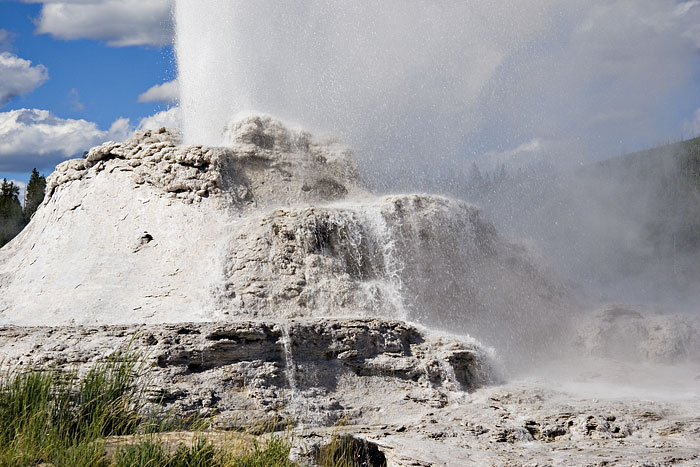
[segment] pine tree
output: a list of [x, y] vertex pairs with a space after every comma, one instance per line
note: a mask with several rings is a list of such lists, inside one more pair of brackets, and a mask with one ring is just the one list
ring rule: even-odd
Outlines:
[[35, 167], [32, 171], [29, 182], [28, 182], [25, 196], [24, 211], [24, 217], [26, 222], [28, 222], [39, 206], [43, 201], [45, 195], [46, 181], [45, 177], [39, 175], [39, 174]]
[[15, 186], [13, 182], [3, 179], [0, 189], [0, 247], [8, 242], [21, 231], [25, 224], [21, 205], [19, 201], [19, 187]]

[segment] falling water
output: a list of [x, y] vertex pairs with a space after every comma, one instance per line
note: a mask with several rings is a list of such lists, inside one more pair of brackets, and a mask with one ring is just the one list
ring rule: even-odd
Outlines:
[[447, 359], [443, 358], [444, 359], [439, 360], [441, 381], [444, 388], [452, 392], [461, 390], [461, 386], [457, 379], [454, 369], [450, 363]]
[[[381, 296], [390, 303], [398, 319], [407, 320], [409, 315], [404, 303], [402, 294], [403, 284], [401, 277], [403, 266], [396, 247], [396, 241], [380, 207], [376, 206], [363, 206], [358, 212], [364, 220], [364, 224], [373, 241], [378, 245], [378, 255], [381, 259], [381, 269], [377, 275], [377, 279], [364, 284], [365, 287], [377, 288]], [[372, 262], [376, 264], [377, 260]]]
[[[559, 44], [577, 43], [590, 55], [617, 56], [616, 50], [586, 41], [599, 32], [585, 17], [586, 8], [548, 0], [530, 0], [521, 2], [472, 0], [444, 2], [389, 0], [374, 3], [321, 0], [294, 2], [226, 0], [177, 0], [175, 9], [178, 70], [184, 139], [187, 143], [220, 144], [224, 126], [239, 114], [264, 112], [317, 133], [326, 130], [354, 148], [361, 171], [372, 187], [410, 189], [425, 186], [449, 192], [446, 181], [459, 181], [464, 172], [449, 172], [480, 155], [504, 155], [544, 133], [559, 153], [586, 152], [580, 121], [571, 119], [569, 97], [583, 96], [582, 102], [596, 111], [592, 115], [581, 112], [582, 122], [605, 121], [598, 116], [618, 114], [620, 109], [598, 101], [617, 94], [604, 83], [620, 81], [606, 76], [562, 72], [562, 62], [576, 71], [578, 53], [563, 54]], [[366, 296], [378, 296], [398, 317], [456, 333], [474, 332], [483, 341], [519, 358], [535, 350], [546, 356], [557, 344], [552, 338], [570, 331], [561, 316], [568, 315], [568, 298], [558, 285], [569, 278], [551, 280], [515, 245], [495, 245], [488, 227], [474, 233], [470, 216], [437, 215], [426, 222], [414, 216], [427, 214], [418, 209], [407, 215], [422, 226], [392, 224], [393, 219], [378, 207], [359, 204], [358, 215], [367, 231], [347, 235], [345, 248], [355, 251], [354, 267], [369, 262], [382, 272], [355, 282]], [[285, 338], [286, 375], [294, 394], [296, 378], [287, 331]], [[603, 123], [588, 131], [618, 131], [616, 126]], [[370, 236], [377, 248], [366, 251], [359, 247], [368, 241], [362, 235]], [[323, 311], [337, 311], [336, 303], [327, 302]], [[654, 84], [661, 68], [654, 66]], [[600, 85], [608, 92], [590, 92]]]
[[300, 405], [300, 396], [297, 384], [296, 369], [296, 364], [293, 357], [292, 348], [293, 343], [290, 331], [290, 322], [286, 322], [281, 325], [282, 336], [281, 341], [283, 349], [284, 363], [285, 363], [284, 372], [290, 390], [288, 404], [289, 410], [293, 417], [298, 419], [301, 414]]

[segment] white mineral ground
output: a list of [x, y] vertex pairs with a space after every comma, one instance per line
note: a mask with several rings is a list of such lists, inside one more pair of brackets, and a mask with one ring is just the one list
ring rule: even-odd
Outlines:
[[376, 443], [392, 465], [698, 465], [700, 459], [700, 327], [696, 316], [621, 304], [586, 309], [550, 271], [518, 244], [501, 237], [472, 204], [425, 194], [374, 196], [362, 184], [350, 152], [339, 142], [288, 128], [268, 116], [249, 116], [228, 125], [225, 147], [180, 146], [178, 134], [168, 130], [137, 132], [131, 140], [92, 148], [85, 158], [65, 162], [48, 178], [46, 199], [24, 231], [0, 251], [0, 359], [11, 364], [36, 363], [83, 366], [127, 343], [146, 353], [154, 366], [147, 376], [150, 397], [181, 414], [215, 414], [220, 428], [242, 425], [245, 417], [287, 416], [299, 421], [298, 456], [340, 428], [328, 428], [342, 417], [349, 432]]

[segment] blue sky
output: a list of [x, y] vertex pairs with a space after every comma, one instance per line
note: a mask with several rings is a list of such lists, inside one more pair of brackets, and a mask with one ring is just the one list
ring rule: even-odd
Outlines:
[[[447, 64], [455, 79], [419, 79], [396, 86], [393, 64], [386, 71], [385, 82], [371, 81], [372, 91], [359, 100], [352, 86], [347, 86], [348, 99], [372, 105], [376, 96], [391, 96], [392, 90], [409, 97], [404, 103], [387, 100], [386, 115], [375, 109], [379, 121], [421, 121], [410, 113], [419, 109], [435, 122], [435, 128], [397, 131], [382, 148], [399, 154], [405, 144], [453, 139], [468, 167], [474, 159], [486, 166], [504, 163], [517, 167], [554, 157], [567, 161], [600, 159], [700, 134], [700, 0], [589, 0], [582, 2], [531, 0], [515, 3], [504, 0], [459, 0], [464, 16], [446, 20], [464, 43], [416, 43], [412, 45], [429, 53], [406, 53], [403, 40], [385, 48], [395, 56], [403, 56], [405, 70], [426, 70]], [[0, 0], [0, 176], [25, 182], [33, 166], [48, 176], [56, 164], [107, 140], [124, 140], [137, 128], [175, 125], [179, 122], [178, 95], [173, 48], [172, 0]], [[256, 8], [241, 0], [211, 0], [206, 15], [197, 0], [180, 0], [200, 14], [203, 27], [225, 26], [223, 18], [248, 14], [252, 30], [232, 46], [253, 56], [267, 35]], [[417, 4], [382, 2], [389, 29], [421, 19]], [[276, 56], [274, 62], [285, 74], [298, 64], [296, 50]], [[369, 120], [362, 114], [338, 117], [336, 132]], [[309, 0], [285, 4], [287, 10], [330, 4], [334, 0]], [[258, 82], [257, 93], [284, 89], [284, 82]], [[194, 76], [187, 86], [208, 86], [207, 77]], [[351, 84], [363, 79], [363, 62], [358, 62], [359, 75], [345, 78]], [[437, 21], [432, 36], [441, 36], [446, 24]], [[342, 37], [351, 60], [353, 37]], [[217, 47], [225, 62], [233, 48]], [[357, 21], [364, 22], [366, 11], [359, 7]], [[418, 163], [425, 150], [404, 163]], [[250, 90], [221, 90], [220, 96]], [[350, 142], [360, 148], [365, 134]], [[422, 97], [424, 106], [417, 106], [414, 97]], [[462, 96], [456, 112], [454, 95]], [[309, 100], [320, 93], [310, 88]], [[584, 154], [583, 159], [568, 156], [574, 153]], [[465, 28], [463, 18], [474, 22]], [[381, 68], [372, 75], [381, 78]], [[303, 77], [305, 70], [293, 70]]]
[[35, 34], [33, 20], [39, 16], [41, 5], [15, 2], [2, 2], [0, 6], [0, 29], [4, 29], [14, 36], [12, 47], [18, 56], [47, 67], [50, 77], [48, 81], [29, 94], [18, 96], [4, 107], [11, 108], [36, 108], [49, 109], [65, 118], [81, 118], [95, 122], [101, 127], [108, 127], [117, 116], [137, 120], [151, 114], [163, 107], [157, 103], [138, 103], [137, 97], [153, 85], [176, 77], [171, 46], [158, 47], [154, 46], [110, 47], [103, 42], [86, 39], [72, 41], [56, 39], [47, 34]]
[[[42, 65], [48, 78], [36, 87], [9, 99], [0, 108], [0, 113], [21, 109], [38, 109], [50, 111], [52, 115], [60, 119], [93, 121], [99, 130], [107, 131], [116, 120], [126, 117], [133, 128], [142, 119], [168, 107], [168, 102], [139, 102], [137, 97], [153, 86], [175, 78], [175, 66], [171, 44], [144, 43], [130, 46], [109, 46], [106, 41], [88, 38], [70, 39], [59, 38], [57, 33], [39, 33], [39, 20], [43, 5], [39, 3], [26, 3], [2, 0], [0, 6], [0, 51], [10, 54], [18, 59], [31, 61], [30, 68]], [[43, 157], [30, 157], [33, 145], [29, 145], [26, 155], [19, 148], [11, 154], [0, 155], [0, 178], [27, 180], [29, 171], [35, 166], [42, 172], [48, 175], [59, 161], [69, 157], [66, 153], [47, 154]], [[87, 138], [85, 150], [97, 142], [95, 138]]]

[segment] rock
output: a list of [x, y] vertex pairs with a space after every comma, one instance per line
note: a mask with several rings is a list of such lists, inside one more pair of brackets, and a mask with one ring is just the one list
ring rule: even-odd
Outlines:
[[690, 361], [700, 362], [700, 320], [694, 314], [665, 313], [637, 306], [617, 304], [599, 309], [584, 317], [577, 330], [579, 347], [589, 356], [613, 358], [626, 361], [649, 362], [672, 364]]
[[[409, 388], [418, 388], [435, 394], [449, 390], [447, 385], [458, 384], [452, 390], [471, 391], [491, 381], [488, 357], [473, 343], [455, 338], [449, 341], [442, 337], [436, 339], [402, 322], [378, 320], [341, 320], [328, 318], [287, 322], [186, 323], [138, 326], [0, 328], [0, 353], [6, 361], [21, 365], [32, 362], [67, 370], [79, 367], [83, 373], [93, 363], [120, 348], [145, 359], [141, 378], [145, 399], [160, 406], [161, 411], [187, 418], [205, 412], [217, 414], [216, 423], [229, 429], [246, 420], [239, 415], [242, 410], [265, 413], [273, 412], [284, 420], [329, 425], [344, 417], [350, 423], [349, 408], [360, 408], [360, 413], [377, 409], [376, 401], [366, 400], [356, 407], [358, 391], [397, 391], [396, 398]], [[445, 375], [429, 378], [427, 369], [436, 359], [470, 370], [455, 381], [445, 379]], [[338, 358], [348, 348], [357, 349], [352, 357]], [[31, 348], [32, 359], [22, 357], [27, 348]]]
[[300, 130], [290, 129], [270, 117], [252, 116], [233, 123], [226, 131], [227, 147], [179, 146], [179, 134], [170, 130], [140, 131], [124, 143], [109, 142], [88, 151], [86, 158], [63, 162], [48, 179], [46, 199], [24, 231], [0, 252], [0, 323], [20, 325], [81, 325], [191, 322], [326, 317], [379, 317], [412, 321], [432, 328], [476, 336], [509, 358], [521, 358], [523, 346], [543, 349], [550, 344], [550, 322], [565, 323], [568, 298], [566, 290], [522, 248], [500, 237], [474, 206], [459, 200], [424, 194], [373, 196], [366, 191], [348, 149], [331, 139], [318, 138]]
[[[219, 429], [274, 427], [281, 430], [296, 424], [293, 454], [298, 461], [313, 466], [315, 454], [334, 439], [342, 439], [370, 465], [660, 465], [698, 462], [700, 422], [697, 395], [698, 326], [690, 316], [656, 315], [620, 306], [589, 315], [572, 314], [572, 297], [526, 249], [501, 237], [472, 204], [427, 194], [371, 195], [363, 184], [348, 149], [332, 139], [319, 138], [265, 116], [250, 116], [230, 124], [225, 131], [226, 147], [181, 146], [179, 133], [164, 129], [139, 132], [123, 143], [109, 142], [90, 150], [84, 158], [62, 163], [47, 181], [47, 197], [24, 231], [0, 250], [0, 360], [11, 366], [37, 365], [85, 372], [98, 360], [125, 346], [142, 357], [145, 363], [138, 381], [149, 415], [206, 416]], [[555, 384], [548, 380], [517, 380], [501, 385], [504, 366], [508, 370], [536, 369], [547, 375], [563, 369], [566, 377]], [[637, 400], [628, 398], [630, 378], [673, 383], [661, 390], [665, 400], [646, 393]], [[630, 367], [639, 361], [684, 363], [678, 368]], [[574, 333], [571, 317], [587, 319]]]

